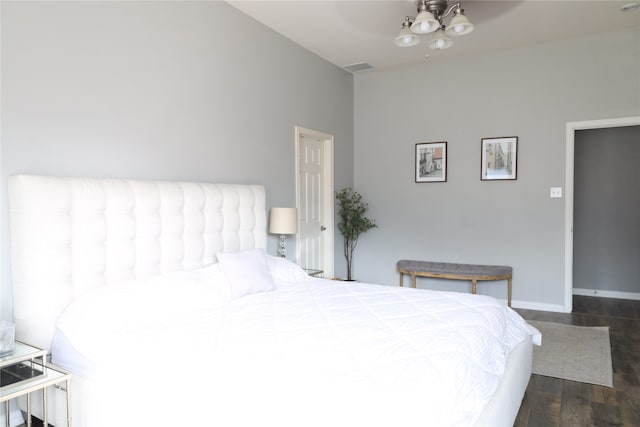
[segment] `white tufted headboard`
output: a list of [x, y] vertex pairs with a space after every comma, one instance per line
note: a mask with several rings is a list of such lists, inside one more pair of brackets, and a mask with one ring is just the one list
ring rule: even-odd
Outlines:
[[266, 247], [266, 223], [265, 192], [262, 186], [199, 183], [50, 177], [18, 174], [9, 178], [9, 215], [14, 318], [17, 339], [47, 349], [51, 346], [57, 318], [68, 304], [87, 290], [117, 281], [175, 271], [195, 269], [216, 261], [216, 253]]

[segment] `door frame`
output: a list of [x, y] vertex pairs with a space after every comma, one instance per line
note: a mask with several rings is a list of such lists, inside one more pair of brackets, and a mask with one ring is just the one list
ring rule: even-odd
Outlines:
[[[334, 236], [335, 232], [334, 219], [334, 135], [300, 126], [295, 126], [295, 159], [296, 207], [300, 209], [300, 190], [301, 190], [299, 165], [300, 159], [300, 144], [302, 137], [307, 136], [322, 141], [324, 157], [323, 160], [323, 208], [323, 216], [325, 220], [326, 236], [324, 240], [323, 255], [324, 263], [323, 267], [324, 277], [333, 277], [334, 273]], [[299, 234], [296, 234], [296, 261], [299, 262], [300, 258], [300, 250], [301, 246]]]
[[566, 157], [565, 180], [565, 250], [564, 295], [565, 299], [564, 304], [564, 311], [569, 314], [572, 310], [573, 284], [573, 229], [574, 207], [574, 167], [575, 145], [575, 131], [579, 130], [609, 128], [640, 125], [640, 116], [595, 120], [572, 122], [566, 122]]

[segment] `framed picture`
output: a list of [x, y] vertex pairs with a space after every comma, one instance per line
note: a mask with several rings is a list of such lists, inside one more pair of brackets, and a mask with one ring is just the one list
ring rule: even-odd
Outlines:
[[481, 180], [513, 180], [517, 179], [517, 155], [518, 137], [498, 137], [494, 138], [483, 138], [481, 148]]
[[415, 153], [415, 183], [432, 182], [446, 182], [447, 178], [447, 142], [436, 142], [432, 143], [420, 143], [416, 144]]

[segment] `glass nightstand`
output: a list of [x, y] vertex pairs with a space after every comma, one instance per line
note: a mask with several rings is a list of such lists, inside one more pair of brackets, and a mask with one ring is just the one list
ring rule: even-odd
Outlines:
[[47, 388], [65, 382], [64, 387], [57, 386], [66, 392], [67, 408], [67, 426], [71, 427], [70, 388], [71, 374], [46, 363], [46, 351], [20, 342], [16, 341], [14, 352], [0, 356], [0, 403], [5, 401], [6, 425], [9, 426], [9, 400], [26, 395], [27, 401], [27, 426], [31, 427], [31, 393], [42, 389], [43, 397], [43, 425], [47, 426]]

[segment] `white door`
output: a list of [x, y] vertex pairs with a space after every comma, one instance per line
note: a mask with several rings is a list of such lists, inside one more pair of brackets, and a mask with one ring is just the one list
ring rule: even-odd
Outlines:
[[299, 212], [299, 221], [297, 249], [297, 256], [298, 264], [307, 269], [323, 270], [323, 277], [333, 277], [333, 236], [334, 232], [333, 219], [333, 136], [301, 127], [296, 127], [297, 175], [297, 204]]

